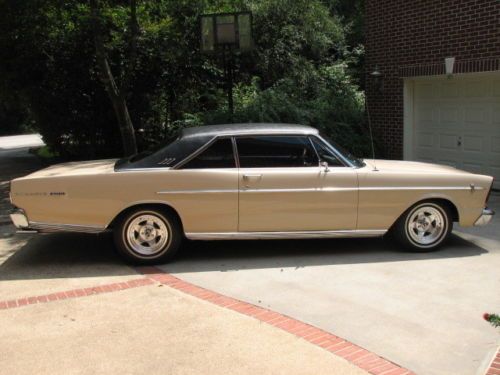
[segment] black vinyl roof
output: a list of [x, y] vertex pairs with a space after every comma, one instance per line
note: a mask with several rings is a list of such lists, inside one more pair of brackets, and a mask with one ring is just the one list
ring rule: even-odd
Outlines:
[[291, 124], [243, 123], [245, 124], [234, 124], [214, 125], [186, 128], [182, 130], [178, 139], [169, 144], [159, 145], [155, 151], [149, 151], [127, 158], [118, 160], [115, 165], [115, 171], [124, 170], [148, 168], [155, 168], [170, 167], [174, 166], [198, 150], [210, 141], [217, 136], [261, 135], [285, 134], [288, 135], [299, 135], [318, 134], [318, 130], [307, 126]]

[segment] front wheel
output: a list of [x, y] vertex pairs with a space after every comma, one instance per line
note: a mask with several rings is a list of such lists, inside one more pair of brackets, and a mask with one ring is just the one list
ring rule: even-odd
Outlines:
[[180, 225], [176, 217], [168, 212], [155, 208], [137, 208], [125, 214], [118, 222], [114, 230], [114, 238], [117, 249], [122, 256], [131, 263], [138, 264], [152, 264], [163, 263], [169, 260], [175, 255], [179, 248], [182, 237]]
[[453, 226], [453, 222], [448, 208], [444, 205], [434, 202], [421, 202], [413, 206], [404, 213], [398, 220], [392, 229], [395, 239], [408, 249], [420, 252], [437, 250], [448, 238]]

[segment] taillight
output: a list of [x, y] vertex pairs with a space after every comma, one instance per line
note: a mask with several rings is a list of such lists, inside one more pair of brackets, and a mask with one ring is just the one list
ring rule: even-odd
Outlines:
[[486, 197], [485, 204], [487, 204], [490, 196], [493, 189], [493, 185], [495, 180], [493, 179], [487, 195]]
[[9, 200], [12, 205], [12, 194], [11, 196], [12, 192], [11, 189], [12, 185], [12, 181], [10, 180], [9, 180], [7, 188], [9, 193]]

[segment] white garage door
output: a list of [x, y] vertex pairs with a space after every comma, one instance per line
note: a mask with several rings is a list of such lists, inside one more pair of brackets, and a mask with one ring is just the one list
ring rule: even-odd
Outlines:
[[445, 77], [423, 79], [414, 81], [413, 102], [413, 159], [429, 162], [449, 165], [472, 172], [491, 175], [495, 177], [495, 187], [499, 187], [500, 179], [500, 74], [471, 76], [463, 75], [457, 75], [449, 79]]

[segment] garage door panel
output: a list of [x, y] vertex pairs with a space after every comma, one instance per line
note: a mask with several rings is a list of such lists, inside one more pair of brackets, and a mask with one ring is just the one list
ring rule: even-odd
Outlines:
[[465, 108], [464, 124], [466, 129], [476, 129], [480, 128], [482, 129], [486, 127], [490, 127], [488, 119], [489, 109], [488, 105], [479, 105], [472, 107], [469, 106]]
[[491, 152], [498, 155], [499, 159], [500, 157], [500, 137], [492, 137], [491, 140]]
[[494, 108], [492, 111], [492, 123], [498, 127], [493, 128], [499, 130], [500, 128], [500, 108]]
[[488, 84], [488, 82], [483, 80], [466, 80], [464, 86], [464, 96], [470, 98], [474, 98], [484, 97], [489, 95]]
[[490, 169], [481, 164], [472, 163], [468, 162], [464, 162], [466, 163], [463, 163], [463, 168], [471, 172], [476, 173], [480, 173], [478, 174], [484, 173], [484, 171]]
[[458, 83], [454, 81], [448, 81], [441, 84], [441, 91], [440, 93], [442, 98], [446, 99], [449, 98], [456, 98], [460, 96], [460, 87]]
[[416, 118], [416, 122], [417, 122], [420, 129], [431, 128], [435, 127], [436, 121], [435, 122], [434, 110], [432, 107], [424, 106], [422, 106], [421, 110]]
[[439, 126], [442, 128], [456, 129], [460, 122], [460, 109], [457, 107], [439, 107], [439, 113], [440, 117]]
[[481, 152], [485, 149], [484, 145], [485, 141], [483, 137], [482, 136], [478, 136], [464, 135], [463, 140], [463, 150], [466, 152]]
[[422, 132], [418, 134], [418, 147], [427, 147], [432, 148], [434, 145], [434, 136], [432, 133], [428, 132]]
[[492, 81], [491, 79], [492, 93], [492, 97], [500, 97], [500, 79], [493, 79]]
[[439, 146], [440, 148], [448, 151], [451, 150], [456, 150], [458, 151], [459, 146], [458, 148], [459, 136], [456, 134], [439, 134]]
[[417, 160], [426, 161], [455, 166], [472, 172], [493, 175], [500, 183], [500, 74], [489, 76], [478, 76], [456, 75], [450, 80], [445, 77], [427, 78], [415, 83], [413, 94], [413, 112], [414, 116], [413, 145], [413, 154]]

